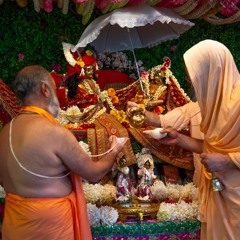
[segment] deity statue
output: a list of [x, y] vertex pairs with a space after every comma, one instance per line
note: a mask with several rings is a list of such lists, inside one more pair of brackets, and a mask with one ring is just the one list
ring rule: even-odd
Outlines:
[[[137, 102], [139, 106], [146, 109], [150, 111], [156, 112], [158, 114], [164, 114], [174, 109], [174, 108], [182, 106], [191, 101], [190, 99], [181, 87], [179, 83], [173, 74], [170, 69], [171, 63], [170, 59], [168, 57], [164, 57], [164, 63], [156, 66], [152, 68], [147, 71], [142, 73], [140, 79], [143, 85], [144, 91], [138, 89], [134, 97], [131, 101]], [[174, 166], [190, 170], [194, 170], [192, 155], [192, 153], [183, 149], [179, 149], [179, 147], [167, 146], [160, 144], [158, 140], [155, 139], [144, 134], [144, 130], [150, 130], [155, 129], [152, 127], [145, 124], [140, 127], [133, 128], [129, 128], [129, 131], [134, 138], [144, 147], [150, 149], [151, 153], [161, 160], [174, 165]]]
[[[128, 138], [129, 136], [125, 127], [111, 115], [107, 111], [105, 98], [102, 93], [99, 86], [96, 82], [98, 75], [98, 69], [97, 60], [92, 51], [88, 50], [81, 51], [80, 53], [76, 52], [71, 52], [71, 44], [64, 43], [63, 46], [65, 56], [68, 62], [66, 78], [65, 83], [67, 92], [66, 96], [68, 104], [65, 108], [69, 108], [72, 106], [77, 106], [84, 117], [79, 122], [86, 124], [94, 124], [94, 127], [90, 127], [86, 129], [87, 133], [87, 142], [93, 155], [101, 154], [107, 151], [110, 147], [108, 139], [111, 135], [115, 135], [118, 137]], [[130, 165], [136, 162], [135, 155], [134, 155], [130, 141], [128, 141], [124, 147], [123, 153], [127, 161], [127, 165]]]
[[121, 202], [119, 203], [128, 202], [131, 198], [131, 181], [129, 175], [129, 167], [126, 165], [127, 163], [124, 155], [119, 161], [117, 166], [115, 170], [114, 168], [113, 175], [114, 176], [118, 175], [117, 176], [116, 187], [116, 201]]
[[153, 195], [150, 188], [153, 184], [156, 178], [156, 176], [153, 171], [154, 167], [153, 158], [149, 150], [150, 149], [143, 148], [141, 152], [137, 155], [137, 161], [139, 169], [138, 172], [138, 176], [140, 180], [137, 186], [137, 188], [135, 194], [138, 198], [140, 200], [145, 201], [149, 201], [153, 200]]

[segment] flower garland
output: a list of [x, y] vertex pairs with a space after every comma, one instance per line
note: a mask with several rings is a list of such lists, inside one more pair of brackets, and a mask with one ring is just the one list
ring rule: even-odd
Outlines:
[[[198, 190], [196, 186], [191, 182], [184, 185], [167, 183], [166, 185], [159, 179], [154, 182], [154, 184], [150, 187], [153, 195], [153, 199], [159, 201], [173, 202], [175, 203], [180, 202], [183, 200], [187, 202], [198, 201]], [[98, 183], [96, 184], [92, 184], [85, 181], [84, 187], [84, 191], [87, 203], [98, 204], [102, 205], [111, 204], [116, 198], [116, 186], [109, 184], [102, 185]], [[140, 169], [144, 163], [144, 160], [139, 167]], [[135, 192], [133, 187], [132, 192]], [[135, 196], [133, 193], [133, 198]], [[86, 147], [83, 148], [86, 149]], [[137, 158], [137, 153], [136, 156]]]
[[91, 226], [95, 226], [104, 225], [110, 226], [116, 223], [119, 215], [118, 216], [118, 211], [112, 207], [108, 206], [103, 206], [99, 208], [94, 204], [88, 203], [87, 206], [88, 215], [89, 221]]
[[[89, 50], [87, 50], [83, 52], [80, 54], [77, 53], [79, 52], [73, 52], [70, 50], [74, 48], [74, 45], [69, 43], [64, 42], [62, 43], [63, 51], [65, 58], [69, 64], [73, 67], [75, 67], [76, 64], [83, 68], [84, 68], [87, 63], [89, 64], [90, 63], [89, 61], [95, 62], [95, 57], [93, 56], [93, 52]], [[96, 70], [98, 70], [98, 65], [96, 65]], [[83, 69], [82, 70], [81, 74], [83, 74]], [[88, 57], [90, 58], [87, 58]]]
[[156, 91], [152, 98], [152, 100], [157, 100], [163, 93], [167, 88], [167, 86], [159, 86], [159, 87]]
[[100, 213], [102, 225], [108, 225], [108, 226], [112, 225], [117, 222], [117, 221], [119, 214], [118, 216], [118, 211], [112, 207], [108, 206], [102, 206], [100, 209]]
[[[112, 99], [109, 95], [107, 90], [106, 90], [101, 93], [102, 94], [102, 98], [105, 99], [102, 101], [106, 101], [107, 104], [110, 109], [110, 115], [112, 115], [115, 119], [121, 123], [127, 123], [125, 124], [129, 125], [129, 121], [127, 117], [126, 112], [123, 110], [117, 110], [115, 106], [113, 104]], [[129, 85], [128, 87], [130, 87]]]
[[83, 187], [86, 199], [86, 200], [88, 203], [97, 204], [110, 204], [115, 200], [116, 194], [116, 188], [114, 185], [108, 184], [103, 185], [96, 183], [98, 184], [91, 184], [86, 182]]
[[88, 93], [92, 94], [96, 93], [94, 94], [100, 94], [101, 92], [99, 85], [93, 80], [92, 82], [94, 85], [94, 90], [90, 85], [90, 84], [87, 80], [83, 80], [81, 83], [82, 85], [82, 82], [84, 86], [88, 91]]
[[[106, 112], [106, 108], [104, 107], [103, 107], [98, 110], [99, 106], [93, 105], [91, 105], [83, 109], [83, 111], [81, 111], [76, 105], [70, 107], [65, 110], [60, 110], [58, 115], [56, 118], [57, 121], [62, 125], [68, 128], [78, 128], [86, 124], [92, 124], [94, 123], [96, 118], [97, 118], [105, 112]], [[86, 118], [84, 118], [89, 112], [96, 110], [96, 111], [88, 120], [87, 116]], [[73, 122], [74, 124], [72, 125], [69, 123]]]
[[69, 64], [70, 64], [73, 68], [77, 62], [73, 57], [72, 53], [71, 52], [71, 48], [72, 48], [75, 46], [69, 43], [63, 42], [62, 44], [63, 48], [63, 52], [66, 59]]
[[[238, 2], [237, 0], [225, 0], [215, 1], [203, 0], [204, 1], [189, 0], [135, 0], [74, 0], [72, 4], [75, 4], [76, 12], [82, 16], [82, 24], [85, 25], [88, 23], [95, 9], [99, 9], [103, 15], [114, 10], [122, 8], [126, 6], [137, 6], [143, 4], [143, 3], [152, 6], [167, 8], [171, 9], [179, 15], [187, 19], [198, 19], [202, 18], [205, 20], [214, 24], [220, 24], [233, 23], [240, 20], [236, 16], [233, 18], [230, 17], [234, 15], [239, 11], [237, 6]], [[69, 10], [70, 2], [69, 0], [33, 0], [34, 10], [39, 13], [41, 9], [48, 13], [53, 12], [56, 1], [58, 8], [61, 8], [63, 14], [68, 14]], [[213, 18], [208, 19], [203, 18], [203, 15], [207, 12], [215, 14], [219, 13], [228, 18], [219, 18], [214, 14]], [[27, 6], [30, 1], [24, 0], [16, 0], [17, 5], [23, 8]], [[213, 13], [212, 9], [214, 9], [214, 4], [220, 4], [223, 8], [217, 10], [217, 12]], [[4, 1], [5, 0], [0, 0], [0, 6]], [[198, 5], [200, 4], [204, 7], [202, 8]]]
[[173, 204], [171, 203], [166, 203], [164, 202], [160, 204], [160, 206], [159, 210], [157, 214], [157, 219], [160, 221], [174, 221], [179, 220], [183, 221], [188, 220], [192, 220], [197, 219], [198, 214], [198, 210], [199, 206], [198, 201], [194, 201], [191, 203], [186, 203], [185, 201], [181, 201], [178, 203]]
[[[160, 221], [190, 220], [196, 219], [198, 215], [198, 208], [199, 206], [197, 190], [193, 183], [189, 183], [184, 185], [174, 184], [169, 184], [165, 185], [161, 180], [156, 180], [154, 184], [150, 187], [155, 200], [161, 201], [160, 207], [156, 217]], [[116, 197], [116, 187], [110, 184], [103, 185], [99, 184], [90, 184], [86, 182], [84, 185], [84, 191], [88, 207], [89, 218], [91, 226], [97, 225], [104, 224], [110, 225], [116, 222], [118, 214], [116, 210], [105, 204], [110, 204]], [[165, 199], [173, 199], [172, 204], [169, 200], [165, 202]], [[190, 201], [186, 201], [187, 198]], [[132, 191], [134, 194], [134, 189]], [[96, 206], [101, 206], [100, 208]]]
[[101, 217], [100, 213], [100, 209], [95, 205], [97, 204], [87, 203], [87, 207], [88, 217], [90, 225], [91, 226], [99, 226], [100, 224]]
[[165, 184], [161, 181], [160, 180], [156, 180], [152, 186], [150, 186], [150, 188], [155, 200], [160, 201], [162, 201], [167, 198], [167, 188]]
[[93, 154], [91, 152], [88, 144], [82, 141], [79, 141], [79, 144], [86, 153], [90, 156]]

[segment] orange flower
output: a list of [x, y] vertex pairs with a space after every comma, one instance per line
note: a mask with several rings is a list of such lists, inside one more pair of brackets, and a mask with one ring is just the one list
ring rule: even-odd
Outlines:
[[119, 103], [119, 100], [117, 96], [112, 96], [112, 103], [115, 104]]
[[26, 7], [27, 5], [27, 0], [16, 0], [16, 1], [18, 5], [18, 6], [22, 7]]
[[108, 88], [107, 92], [108, 94], [108, 96], [113, 97], [116, 95], [116, 92], [114, 88]]

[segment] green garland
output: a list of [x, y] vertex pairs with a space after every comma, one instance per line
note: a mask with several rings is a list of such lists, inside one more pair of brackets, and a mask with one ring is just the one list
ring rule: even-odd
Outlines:
[[[38, 13], [34, 11], [33, 5], [30, 3], [24, 8], [18, 7], [14, 1], [4, 1], [0, 9], [0, 19], [1, 23], [0, 32], [0, 54], [1, 58], [0, 65], [0, 77], [11, 87], [13, 81], [18, 71], [23, 67], [27, 65], [36, 64], [41, 65], [50, 71], [56, 66], [60, 66], [59, 73], [65, 73], [66, 67], [66, 61], [63, 53], [62, 46], [63, 41], [75, 44], [77, 43], [86, 26], [82, 24], [82, 16], [76, 13], [75, 4], [70, 4], [69, 13], [64, 15], [60, 9], [56, 7], [53, 12], [49, 13], [42, 11]], [[136, 56], [138, 60], [142, 60], [145, 67], [147, 69], [162, 63], [164, 55], [170, 57], [172, 63], [171, 70], [180, 83], [186, 92], [190, 86], [185, 80], [185, 71], [182, 59], [182, 56], [185, 51], [198, 42], [206, 38], [218, 40], [227, 46], [233, 54], [238, 67], [240, 66], [240, 54], [239, 50], [240, 28], [240, 23], [234, 23], [230, 25], [213, 25], [208, 23], [203, 20], [195, 20], [195, 26], [188, 31], [182, 34], [179, 39], [166, 42], [152, 48], [138, 49], [135, 50]], [[101, 14], [95, 8], [88, 23]], [[127, 52], [130, 59], [134, 58], [131, 52]], [[177, 46], [175, 51], [170, 50], [172, 46]]]

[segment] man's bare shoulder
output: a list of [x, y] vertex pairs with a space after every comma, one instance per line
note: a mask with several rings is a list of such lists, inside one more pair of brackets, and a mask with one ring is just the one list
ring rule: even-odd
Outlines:
[[40, 132], [44, 132], [47, 136], [51, 136], [54, 138], [59, 140], [59, 138], [72, 138], [73, 136], [73, 134], [66, 128], [58, 123], [49, 121], [48, 119], [40, 119], [39, 122], [36, 122], [37, 131]]

